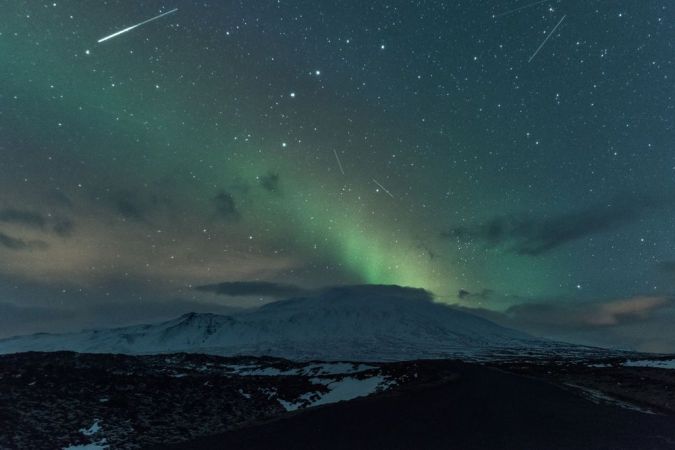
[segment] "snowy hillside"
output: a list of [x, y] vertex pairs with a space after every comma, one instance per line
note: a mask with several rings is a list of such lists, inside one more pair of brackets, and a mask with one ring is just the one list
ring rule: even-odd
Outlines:
[[269, 304], [254, 311], [229, 315], [201, 314], [190, 313], [173, 320], [156, 324], [56, 335], [40, 334], [0, 340], [0, 353], [67, 350], [97, 353], [149, 354], [171, 352], [194, 352], [222, 355], [268, 355], [294, 359], [351, 360], [397, 360], [448, 357], [479, 359], [513, 355], [588, 352], [592, 349], [537, 339], [523, 333], [502, 327], [489, 321], [432, 301], [426, 292], [392, 286], [358, 286], [326, 290], [314, 297], [292, 299]]

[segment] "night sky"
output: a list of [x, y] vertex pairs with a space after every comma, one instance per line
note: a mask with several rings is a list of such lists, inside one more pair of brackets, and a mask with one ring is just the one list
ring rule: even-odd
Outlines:
[[[675, 185], [675, 13], [669, 0], [435, 1], [123, 1], [10, 1], [0, 16], [0, 315], [3, 335], [145, 321], [193, 310], [218, 312], [261, 304], [297, 291], [342, 284], [394, 284], [430, 289], [439, 301], [455, 303], [506, 324], [553, 337], [650, 350], [675, 350]], [[179, 10], [98, 44], [100, 39], [174, 8]]]

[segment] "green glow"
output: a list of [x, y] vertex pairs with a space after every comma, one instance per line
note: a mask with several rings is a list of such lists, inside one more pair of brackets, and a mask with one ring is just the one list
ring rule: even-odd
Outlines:
[[[83, 160], [91, 170], [118, 181], [121, 176], [130, 185], [171, 177], [176, 173], [195, 173], [199, 179], [183, 185], [184, 181], [174, 180], [181, 185], [174, 194], [190, 202], [191, 208], [207, 216], [211, 199], [220, 186], [228, 186], [236, 177], [251, 183], [270, 169], [281, 174], [285, 180], [302, 179], [303, 175], [288, 156], [275, 151], [280, 139], [272, 137], [263, 154], [250, 147], [240, 150], [238, 155], [233, 137], [245, 133], [237, 124], [222, 124], [213, 119], [219, 115], [214, 106], [188, 107], [190, 100], [175, 86], [169, 96], [164, 92], [153, 92], [152, 82], [148, 80], [144, 98], [138, 98], [137, 87], [114, 82], [142, 69], [133, 65], [109, 68], [96, 63], [98, 54], [109, 53], [120, 60], [131, 59], [121, 44], [95, 47], [91, 56], [85, 56], [84, 47], [79, 55], [65, 54], [57, 41], [50, 48], [33, 46], [29, 40], [0, 41], [4, 64], [15, 76], [2, 80], [19, 94], [23, 105], [34, 103], [35, 107], [24, 111], [31, 119], [62, 117], [63, 131], [58, 130], [57, 124], [46, 122], [41, 134], [32, 139], [47, 140], [55, 133], [68, 133], [68, 129], [78, 128], [81, 141], [63, 149], [73, 158]], [[311, 258], [313, 251], [367, 283], [394, 284], [431, 288], [443, 286], [434, 269], [403, 231], [393, 231], [391, 218], [384, 214], [374, 218], [365, 211], [387, 209], [379, 203], [392, 200], [375, 195], [371, 186], [356, 186], [367, 193], [358, 208], [336, 195], [341, 183], [329, 174], [323, 187], [308, 187], [297, 182], [287, 181], [285, 197], [281, 200], [260, 194], [252, 194], [247, 222], [273, 221], [264, 238], [272, 242], [286, 240], [290, 235], [299, 245], [298, 251]], [[53, 97], [54, 92], [68, 92], [65, 96], [44, 104], [44, 98]], [[40, 61], [51, 70], [36, 70], [33, 61]], [[17, 126], [34, 131], [33, 124], [17, 121]], [[105, 135], [115, 132], [115, 142], [107, 142]], [[21, 59], [7, 59], [7, 55], [22, 55]]]

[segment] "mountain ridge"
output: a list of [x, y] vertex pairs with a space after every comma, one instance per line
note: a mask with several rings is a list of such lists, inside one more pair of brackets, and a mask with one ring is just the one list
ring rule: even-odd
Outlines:
[[310, 359], [379, 361], [430, 358], [454, 358], [471, 360], [505, 357], [510, 354], [527, 355], [557, 353], [575, 354], [605, 352], [605, 350], [551, 341], [498, 325], [488, 320], [434, 301], [427, 291], [393, 286], [353, 286], [328, 289], [311, 296], [297, 297], [268, 304], [254, 310], [225, 315], [210, 313], [188, 313], [164, 322], [62, 334], [40, 334], [0, 339], [0, 354], [27, 351], [49, 351], [66, 350], [90, 353], [149, 354], [184, 352], [229, 356], [246, 354], [304, 360]]

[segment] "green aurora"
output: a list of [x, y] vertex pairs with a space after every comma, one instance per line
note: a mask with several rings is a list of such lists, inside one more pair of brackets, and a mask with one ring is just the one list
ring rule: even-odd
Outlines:
[[[533, 8], [497, 21], [484, 13], [485, 5], [409, 4], [298, 2], [167, 4], [159, 2], [32, 2], [10, 1], [0, 19], [0, 188], [3, 194], [0, 209], [11, 219], [0, 221], [2, 280], [11, 302], [40, 306], [32, 290], [81, 293], [86, 299], [59, 297], [58, 305], [74, 309], [87, 302], [104, 303], [116, 295], [147, 299], [153, 295], [214, 303], [224, 300], [194, 291], [193, 286], [222, 281], [270, 281], [312, 288], [343, 283], [395, 284], [429, 289], [441, 301], [501, 311], [524, 302], [574, 303], [670, 292], [675, 281], [657, 268], [673, 258], [669, 195], [673, 190], [669, 93], [666, 31], [658, 20], [664, 13], [656, 1], [630, 11], [633, 22], [650, 29], [643, 53], [628, 51], [637, 31], [626, 32], [625, 16], [579, 4], [530, 65], [527, 61], [539, 36], [560, 20], [557, 9], [544, 11], [532, 24]], [[178, 12], [99, 44], [98, 39], [177, 6]], [[73, 224], [71, 233], [51, 232], [49, 226], [66, 217]], [[633, 68], [642, 76], [630, 77], [622, 68]]]

